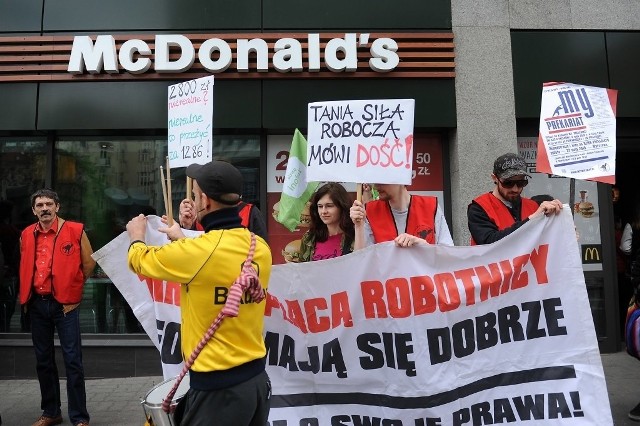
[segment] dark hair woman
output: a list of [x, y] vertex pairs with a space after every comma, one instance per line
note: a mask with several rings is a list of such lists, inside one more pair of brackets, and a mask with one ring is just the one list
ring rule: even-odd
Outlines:
[[309, 229], [302, 237], [299, 262], [303, 262], [320, 260], [332, 258], [347, 254], [352, 252], [355, 232], [353, 222], [350, 217], [349, 213], [353, 200], [341, 184], [331, 182], [321, 186], [314, 194], [311, 199], [310, 215], [311, 219]]

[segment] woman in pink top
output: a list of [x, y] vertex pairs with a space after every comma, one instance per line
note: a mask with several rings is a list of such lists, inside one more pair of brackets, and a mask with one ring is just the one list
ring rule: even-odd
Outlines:
[[311, 199], [310, 215], [311, 219], [309, 230], [304, 234], [301, 240], [300, 255], [299, 261], [303, 262], [320, 260], [332, 258], [351, 253], [353, 249], [354, 233], [354, 226], [349, 214], [350, 208], [353, 202], [352, 198], [341, 184], [331, 182], [321, 186], [314, 194]]

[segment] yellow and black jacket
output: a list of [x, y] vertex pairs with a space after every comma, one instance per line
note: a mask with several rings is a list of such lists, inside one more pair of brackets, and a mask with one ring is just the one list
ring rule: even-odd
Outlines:
[[[181, 347], [184, 359], [188, 358], [225, 304], [229, 288], [240, 274], [250, 246], [250, 231], [241, 226], [236, 208], [217, 210], [205, 216], [202, 221], [206, 232], [195, 238], [185, 238], [160, 247], [148, 246], [142, 242], [133, 242], [129, 249], [128, 258], [129, 268], [136, 273], [147, 277], [181, 283]], [[202, 351], [191, 368], [190, 375], [190, 386], [199, 390], [221, 389], [240, 383], [264, 371], [264, 359], [266, 352], [262, 334], [265, 302], [254, 303], [247, 294], [241, 302], [238, 317], [224, 319], [215, 334]], [[272, 262], [270, 249], [262, 238], [258, 237], [253, 263], [259, 276], [262, 287], [266, 290], [270, 275]]]

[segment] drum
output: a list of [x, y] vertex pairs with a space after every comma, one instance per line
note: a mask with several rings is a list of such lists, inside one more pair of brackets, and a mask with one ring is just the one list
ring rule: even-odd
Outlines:
[[[176, 426], [174, 419], [173, 414], [167, 414], [162, 409], [162, 403], [176, 382], [177, 377], [162, 382], [151, 389], [147, 394], [141, 403], [147, 420], [151, 420], [149, 423], [155, 426]], [[185, 395], [189, 389], [190, 385], [189, 375], [187, 373], [181, 382], [177, 390], [171, 403], [172, 412]]]

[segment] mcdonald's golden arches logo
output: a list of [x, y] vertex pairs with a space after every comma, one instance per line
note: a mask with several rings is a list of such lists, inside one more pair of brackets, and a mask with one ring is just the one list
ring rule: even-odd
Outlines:
[[597, 244], [595, 245], [582, 245], [582, 263], [585, 264], [602, 263], [601, 254], [601, 244]]

